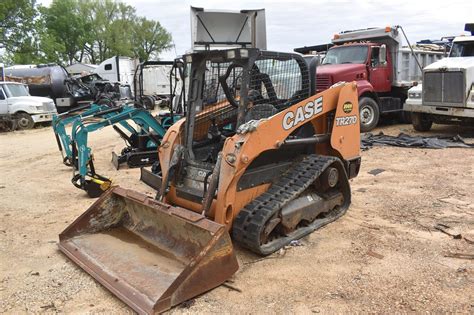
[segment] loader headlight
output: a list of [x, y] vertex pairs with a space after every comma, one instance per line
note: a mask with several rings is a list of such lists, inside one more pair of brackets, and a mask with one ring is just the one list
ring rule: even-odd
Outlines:
[[249, 54], [247, 49], [240, 49], [240, 57], [243, 58], [248, 58]]
[[227, 58], [230, 59], [234, 59], [235, 57], [235, 50], [230, 50], [228, 51], [227, 52]]
[[186, 63], [192, 63], [192, 56], [191, 55], [188, 55], [185, 57]]
[[409, 93], [409, 98], [416, 99], [422, 98], [421, 97], [421, 93]]

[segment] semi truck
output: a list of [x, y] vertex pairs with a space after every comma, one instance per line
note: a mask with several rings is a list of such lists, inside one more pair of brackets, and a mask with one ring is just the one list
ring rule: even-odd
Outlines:
[[420, 83], [422, 78], [422, 68], [444, 57], [444, 52], [415, 49], [411, 47], [402, 47], [402, 36], [403, 30], [400, 26], [388, 27], [382, 28], [371, 28], [358, 30], [344, 31], [336, 34], [332, 40], [333, 46], [328, 49], [322, 63], [317, 69], [316, 90], [320, 92], [341, 81], [349, 82], [356, 81], [358, 89], [361, 131], [366, 132], [375, 128], [382, 114], [396, 113], [404, 119], [408, 119], [403, 111], [403, 106], [410, 88]]
[[119, 82], [123, 84], [133, 85], [134, 73], [136, 68], [138, 64], [138, 59], [128, 57], [118, 56], [114, 56], [110, 58], [105, 60], [96, 67], [92, 72], [98, 74], [102, 78], [114, 82]]
[[468, 23], [465, 27], [465, 31], [471, 32], [471, 36], [459, 36], [454, 38], [452, 42], [452, 46], [448, 57], [429, 65], [423, 69], [423, 84], [412, 88], [408, 92], [408, 98], [404, 106], [405, 110], [412, 113], [412, 123], [415, 130], [420, 131], [427, 131], [431, 129], [433, 123], [442, 124], [450, 124], [474, 126], [474, 23]]

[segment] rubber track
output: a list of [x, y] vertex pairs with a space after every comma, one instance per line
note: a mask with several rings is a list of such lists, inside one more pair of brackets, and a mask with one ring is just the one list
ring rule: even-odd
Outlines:
[[293, 238], [289, 237], [284, 237], [270, 242], [275, 244], [269, 248], [263, 248], [260, 244], [260, 235], [267, 221], [286, 204], [297, 197], [307, 189], [322, 173], [326, 168], [335, 162], [340, 162], [340, 160], [334, 157], [315, 155], [309, 155], [287, 171], [264, 193], [256, 198], [244, 207], [239, 213], [233, 223], [232, 235], [234, 240], [242, 246], [262, 255], [267, 255], [281, 248], [291, 242], [291, 240], [299, 238], [315, 230], [315, 228]]

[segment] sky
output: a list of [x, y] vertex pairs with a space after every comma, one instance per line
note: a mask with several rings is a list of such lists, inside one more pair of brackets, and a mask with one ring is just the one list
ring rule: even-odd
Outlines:
[[[470, 0], [427, 1], [409, 0], [388, 1], [384, 0], [294, 0], [290, 1], [278, 0], [249, 1], [245, 0], [220, 1], [215, 0], [122, 0], [126, 3], [135, 7], [138, 15], [159, 21], [172, 35], [175, 48], [161, 54], [160, 58], [164, 60], [171, 59], [186, 52], [191, 47], [190, 20], [190, 6], [200, 7], [205, 9], [222, 10], [265, 9], [267, 38], [267, 49], [278, 51], [292, 51], [297, 47], [328, 43], [334, 34], [344, 30], [401, 25], [405, 31], [411, 43], [424, 39], [439, 39], [444, 36], [450, 36], [464, 34], [464, 24], [468, 22], [474, 23], [474, 1]], [[44, 5], [49, 5], [52, 0], [37, 0]]]

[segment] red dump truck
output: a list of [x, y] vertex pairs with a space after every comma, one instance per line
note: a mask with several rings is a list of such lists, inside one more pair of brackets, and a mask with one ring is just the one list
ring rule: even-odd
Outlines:
[[381, 114], [398, 113], [403, 118], [403, 105], [407, 97], [407, 90], [422, 81], [422, 68], [444, 57], [445, 53], [438, 51], [432, 51], [402, 47], [402, 35], [403, 29], [399, 26], [381, 28], [372, 28], [350, 31], [345, 31], [335, 35], [331, 42], [335, 45], [327, 50], [325, 58], [317, 69], [317, 76], [316, 87], [318, 92], [326, 89], [337, 82], [346, 81], [357, 81], [359, 100], [361, 131], [365, 132], [371, 130], [377, 125]]

